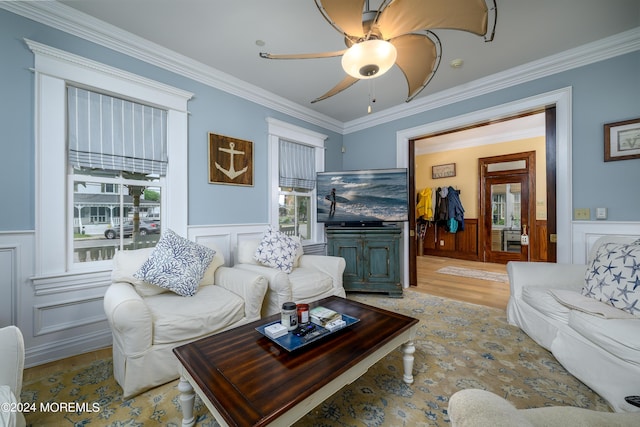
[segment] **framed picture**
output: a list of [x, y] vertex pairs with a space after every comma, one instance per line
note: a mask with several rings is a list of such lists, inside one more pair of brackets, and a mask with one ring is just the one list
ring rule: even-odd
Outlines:
[[209, 183], [222, 184], [253, 186], [253, 142], [234, 138], [226, 136], [209, 133], [209, 139], [208, 143], [209, 151]]
[[640, 158], [640, 118], [630, 120], [606, 124], [604, 126], [604, 146], [605, 152], [604, 161], [611, 161]]
[[449, 163], [451, 164], [436, 165], [432, 166], [432, 179], [436, 179], [450, 177], [456, 177], [456, 172], [455, 163]]

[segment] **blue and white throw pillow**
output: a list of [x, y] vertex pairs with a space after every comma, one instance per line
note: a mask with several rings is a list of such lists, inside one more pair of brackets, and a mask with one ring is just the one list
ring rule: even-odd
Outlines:
[[583, 295], [593, 298], [640, 317], [640, 246], [634, 243], [630, 244], [607, 243], [599, 247], [591, 264], [587, 266], [587, 270], [585, 274], [585, 284], [582, 290]]
[[216, 253], [214, 250], [198, 244], [180, 236], [168, 228], [162, 235], [155, 248], [148, 258], [133, 276], [137, 278], [166, 289], [182, 296], [192, 296], [196, 294], [199, 284]]
[[281, 270], [287, 273], [291, 273], [295, 262], [301, 251], [301, 244], [298, 239], [288, 236], [278, 230], [274, 230], [271, 226], [269, 226], [256, 250], [254, 257], [257, 261], [264, 265]]

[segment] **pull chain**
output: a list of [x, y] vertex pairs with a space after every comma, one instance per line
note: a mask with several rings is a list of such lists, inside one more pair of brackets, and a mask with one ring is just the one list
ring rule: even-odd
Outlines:
[[367, 112], [369, 115], [372, 111], [372, 103], [376, 103], [375, 92], [375, 85], [374, 80], [376, 79], [369, 79], [369, 103], [368, 107]]

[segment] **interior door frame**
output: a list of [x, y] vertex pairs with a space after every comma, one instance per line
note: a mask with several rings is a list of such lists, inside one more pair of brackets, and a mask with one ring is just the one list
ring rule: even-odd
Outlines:
[[408, 143], [408, 156], [409, 158], [407, 167], [408, 173], [409, 209], [409, 238], [408, 242], [409, 264], [408, 277], [409, 275], [409, 286], [417, 286], [417, 273], [416, 258], [418, 253], [417, 249], [418, 241], [418, 234], [416, 231], [416, 211], [415, 207], [417, 202], [416, 198], [417, 194], [415, 183], [415, 140], [411, 139]]
[[[458, 128], [496, 119], [510, 117], [527, 111], [554, 108], [555, 125], [553, 130], [555, 138], [555, 149], [551, 150], [554, 157], [556, 200], [555, 199], [557, 236], [556, 250], [557, 256], [556, 262], [565, 263], [572, 262], [572, 181], [572, 146], [571, 142], [572, 122], [572, 88], [570, 86], [476, 111], [410, 128], [399, 130], [396, 134], [396, 166], [409, 168], [409, 153], [410, 141], [420, 138], [421, 136]], [[408, 256], [410, 240], [415, 237], [409, 237], [410, 222], [406, 222], [404, 227], [402, 251], [402, 279], [405, 286], [409, 286], [410, 270], [416, 271], [416, 259]]]
[[[506, 263], [511, 260], [528, 261], [530, 257], [530, 245], [521, 247], [521, 252], [517, 256], [506, 253], [497, 253], [492, 256], [491, 245], [491, 233], [492, 227], [488, 226], [489, 218], [486, 213], [488, 208], [486, 204], [490, 200], [491, 192], [487, 193], [488, 179], [499, 179], [514, 180], [521, 177], [527, 180], [526, 194], [523, 187], [522, 192], [526, 197], [527, 202], [526, 210], [521, 208], [523, 215], [523, 220], [521, 224], [521, 232], [522, 226], [526, 225], [531, 245], [535, 228], [531, 225], [535, 221], [536, 205], [536, 151], [525, 152], [482, 158], [478, 159], [479, 171], [479, 216], [478, 220], [480, 232], [478, 236], [479, 242], [478, 246], [483, 251], [481, 258], [486, 262]], [[488, 172], [488, 165], [498, 163], [520, 161], [525, 160], [525, 168], [492, 172]]]

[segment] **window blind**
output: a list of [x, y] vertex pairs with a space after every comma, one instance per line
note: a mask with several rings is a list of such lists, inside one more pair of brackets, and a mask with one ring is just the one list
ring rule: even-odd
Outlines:
[[165, 176], [168, 162], [167, 153], [167, 137], [166, 133], [167, 111], [75, 87], [69, 86], [67, 91], [69, 164], [78, 168], [83, 167], [87, 168], [150, 174]]
[[280, 140], [279, 147], [279, 185], [282, 187], [290, 187], [311, 190], [315, 188], [316, 179], [315, 158], [315, 149], [312, 147], [283, 140]]

